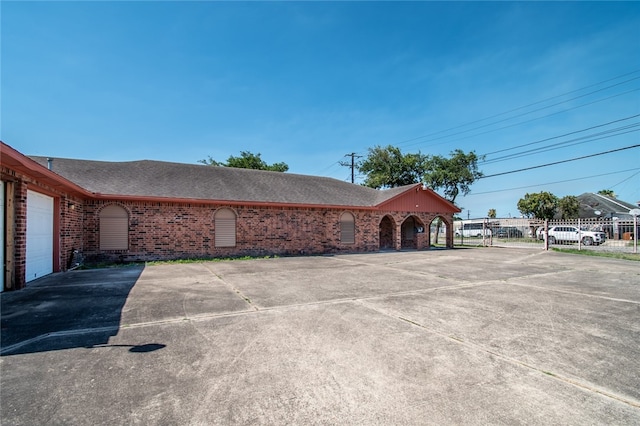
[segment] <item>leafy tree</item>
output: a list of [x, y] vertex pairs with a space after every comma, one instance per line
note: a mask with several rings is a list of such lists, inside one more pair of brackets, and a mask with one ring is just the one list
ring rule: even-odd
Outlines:
[[559, 201], [557, 197], [551, 193], [542, 191], [543, 192], [531, 194], [527, 193], [524, 197], [519, 200], [517, 204], [518, 209], [525, 217], [543, 219], [552, 219], [556, 212]]
[[495, 219], [497, 216], [496, 210], [494, 209], [489, 209], [488, 214], [487, 213], [488, 218]]
[[579, 213], [580, 203], [576, 196], [565, 196], [558, 201], [558, 208], [560, 211], [562, 219], [574, 219], [579, 217]]
[[450, 153], [450, 158], [446, 158], [439, 156], [429, 156], [425, 164], [424, 182], [435, 190], [442, 188], [446, 198], [453, 203], [459, 194], [466, 195], [470, 192], [470, 185], [478, 179], [482, 177], [483, 173], [478, 170], [477, 163], [483, 157], [479, 157], [472, 151], [466, 154], [460, 149], [456, 149]]
[[207, 165], [226, 167], [244, 168], [248, 169], [263, 170], [281, 172], [286, 172], [290, 167], [284, 162], [275, 163], [270, 165], [261, 159], [261, 153], [256, 154], [246, 151], [241, 151], [240, 157], [230, 156], [226, 163], [218, 162], [209, 156], [208, 159], [199, 160], [198, 162]]
[[357, 164], [357, 168], [360, 173], [366, 175], [363, 185], [377, 189], [384, 188], [389, 188], [412, 184], [421, 182], [422, 177], [426, 170], [425, 165], [426, 156], [419, 152], [416, 154], [403, 154], [399, 148], [390, 145], [386, 147], [377, 146], [368, 149], [368, 156]]
[[599, 191], [598, 190], [598, 194], [606, 196], [613, 198], [616, 198], [616, 195], [614, 191], [609, 189], [604, 189]]
[[[479, 158], [473, 151], [467, 154], [458, 149], [452, 152], [450, 158], [446, 158], [439, 156], [427, 156], [420, 153], [414, 154], [402, 154], [399, 148], [390, 145], [384, 148], [379, 146], [370, 149], [367, 158], [358, 164], [358, 170], [366, 176], [364, 185], [375, 188], [389, 188], [423, 182], [435, 190], [443, 189], [445, 197], [453, 203], [458, 194], [468, 195], [472, 183], [484, 175], [477, 169], [477, 162]], [[439, 233], [437, 229], [436, 238]]]

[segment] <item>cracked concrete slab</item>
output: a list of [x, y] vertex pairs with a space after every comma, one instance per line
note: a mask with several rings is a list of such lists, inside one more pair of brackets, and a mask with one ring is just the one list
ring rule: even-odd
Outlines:
[[636, 263], [518, 249], [473, 249], [270, 259], [149, 266], [137, 269], [76, 271], [40, 279], [23, 292], [2, 293], [1, 424], [385, 424], [576, 424], [638, 424], [640, 420], [640, 380], [635, 360], [639, 357], [640, 276]]

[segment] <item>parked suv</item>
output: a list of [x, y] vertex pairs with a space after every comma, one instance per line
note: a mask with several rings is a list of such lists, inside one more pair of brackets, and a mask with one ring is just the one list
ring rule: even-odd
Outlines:
[[557, 242], [577, 242], [581, 240], [582, 244], [587, 245], [598, 245], [604, 243], [606, 239], [606, 236], [604, 232], [596, 231], [582, 230], [573, 226], [551, 226], [548, 231], [548, 238], [549, 244], [554, 244]]

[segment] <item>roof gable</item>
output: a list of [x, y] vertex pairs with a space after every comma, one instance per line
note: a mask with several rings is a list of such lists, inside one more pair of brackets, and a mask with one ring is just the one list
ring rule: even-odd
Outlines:
[[607, 196], [595, 193], [583, 193], [577, 197], [580, 203], [579, 213], [579, 217], [583, 218], [604, 217], [619, 214], [628, 214], [631, 209], [638, 208], [635, 205]]
[[379, 203], [378, 207], [386, 210], [409, 211], [440, 213], [457, 213], [461, 211], [458, 207], [435, 192], [432, 189], [423, 187], [422, 184], [415, 184], [394, 188], [395, 193], [387, 194], [393, 196], [388, 197]]

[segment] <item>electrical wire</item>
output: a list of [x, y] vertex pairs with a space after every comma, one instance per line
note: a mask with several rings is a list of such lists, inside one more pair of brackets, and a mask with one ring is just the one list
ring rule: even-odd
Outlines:
[[627, 178], [616, 184], [611, 186], [611, 188], [613, 188], [623, 183], [637, 175], [640, 174], [640, 170], [639, 172], [633, 174]]
[[336, 161], [330, 165], [312, 174], [316, 175], [320, 175], [322, 173], [339, 164], [339, 161]]
[[555, 139], [557, 139], [575, 134], [580, 133], [609, 125], [615, 123], [628, 120], [634, 118], [640, 117], [640, 114], [634, 115], [611, 121], [583, 129], [567, 133], [557, 136], [551, 137], [536, 141], [527, 143], [520, 145], [512, 147], [486, 153], [485, 153], [480, 156], [487, 156], [507, 151], [537, 144]]
[[[435, 146], [453, 142], [468, 139], [502, 130], [518, 126], [554, 116], [573, 110], [611, 99], [620, 96], [628, 94], [633, 92], [640, 91], [640, 88], [636, 88], [625, 92], [620, 93], [603, 98], [573, 107], [558, 111], [542, 116], [493, 129], [467, 136], [456, 139], [453, 141], [449, 140], [434, 144], [428, 145], [429, 146]], [[428, 140], [424, 142], [429, 142], [439, 140], [467, 132], [465, 131]], [[419, 143], [415, 143], [411, 145], [411, 146], [420, 144]], [[479, 128], [471, 129], [472, 130], [476, 130]], [[484, 128], [488, 126], [480, 126]]]
[[[500, 113], [494, 115], [439, 131], [395, 143], [395, 145], [405, 145], [411, 142], [448, 132], [498, 117], [558, 98], [597, 86], [601, 84], [605, 83], [640, 72], [640, 70], [636, 70], [631, 72], [578, 89], [538, 101]], [[639, 79], [640, 77], [635, 77], [579, 96], [578, 96], [540, 108], [480, 126], [465, 130], [460, 132], [442, 136], [424, 141], [427, 142], [458, 135], [483, 128], [539, 111], [584, 97]], [[623, 94], [629, 93], [625, 91]], [[410, 145], [416, 145], [416, 143]]]
[[[534, 187], [553, 185], [563, 183], [588, 179], [606, 176], [633, 171], [640, 170], [640, 168], [634, 168], [625, 170], [583, 177], [570, 179], [559, 181], [528, 185], [519, 187], [508, 188], [488, 191], [478, 192], [473, 192], [466, 195], [465, 197], [488, 194], [493, 193], [524, 189]], [[640, 173], [639, 171], [614, 186], [618, 185]]]
[[[599, 140], [637, 131], [622, 132], [620, 131], [630, 129], [639, 125], [635, 123], [631, 125], [624, 126], [598, 133], [542, 147], [508, 155], [481, 162], [479, 164], [487, 164], [525, 156]], [[630, 72], [577, 89], [557, 95], [484, 118], [418, 137], [409, 139], [396, 143], [396, 145], [407, 145], [407, 143], [459, 129], [488, 120], [499, 117], [537, 105], [572, 94], [576, 93], [638, 73], [640, 69]], [[459, 132], [442, 136], [425, 141], [417, 142], [412, 145], [448, 138], [484, 128], [537, 112], [597, 93], [640, 79], [640, 75], [596, 90], [539, 108]], [[559, 111], [553, 113], [494, 129], [461, 138], [466, 139], [543, 119], [572, 110], [600, 102], [640, 90], [640, 88], [635, 88], [630, 90]], [[640, 113], [631, 116], [579, 130], [548, 138], [483, 154], [485, 156], [533, 145], [606, 126], [612, 124], [638, 117]], [[551, 163], [484, 176], [481, 179], [535, 169], [579, 160], [623, 150], [637, 148], [640, 144], [627, 147]], [[340, 159], [320, 171], [325, 171], [341, 163]], [[450, 140], [442, 143], [450, 143]], [[620, 132], [612, 135], [615, 132]]]
[[577, 157], [570, 159], [539, 165], [515, 170], [488, 175], [480, 177], [479, 179], [483, 179], [515, 173], [555, 165], [584, 159], [607, 154], [635, 148], [640, 147], [640, 143], [635, 145], [615, 149], [593, 154]]
[[[635, 132], [640, 131], [640, 129], [636, 130], [622, 131], [634, 128], [640, 126], [640, 123], [634, 123], [634, 124], [613, 129], [590, 135], [583, 136], [579, 138], [572, 139], [554, 144], [528, 150], [518, 153], [510, 154], [490, 160], [479, 162], [479, 164], [490, 164], [522, 157], [568, 147], [600, 140]], [[609, 133], [620, 132], [615, 134], [611, 134]]]

